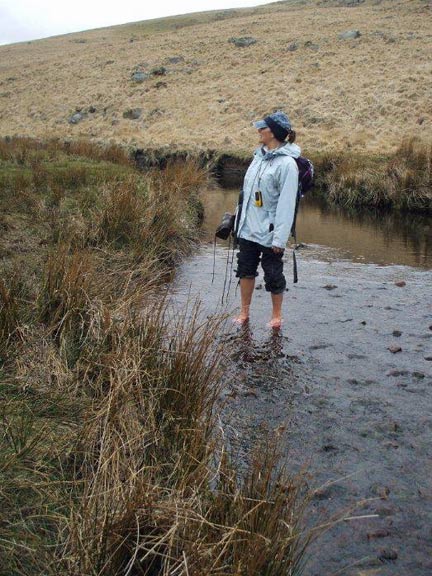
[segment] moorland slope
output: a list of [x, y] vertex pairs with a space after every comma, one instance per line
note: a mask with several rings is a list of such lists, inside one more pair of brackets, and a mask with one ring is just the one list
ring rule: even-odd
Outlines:
[[[430, 135], [432, 119], [431, 46], [431, 6], [422, 0], [369, 0], [358, 2], [305, 2], [284, 1], [256, 8], [203, 13], [139, 22], [0, 47], [0, 135], [61, 136], [75, 139], [83, 137], [147, 148], [214, 149], [248, 154], [257, 141], [250, 122], [279, 107], [288, 112], [297, 131], [299, 143], [309, 151], [341, 149], [373, 154], [394, 151], [403, 136], [414, 135], [423, 138]], [[232, 40], [246, 37], [257, 41], [245, 47]], [[346, 31], [359, 31], [356, 38], [340, 38]]]

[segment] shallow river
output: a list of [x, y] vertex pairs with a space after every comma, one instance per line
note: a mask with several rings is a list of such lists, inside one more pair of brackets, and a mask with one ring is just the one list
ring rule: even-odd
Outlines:
[[[286, 430], [281, 448], [294, 472], [306, 463], [315, 487], [322, 486], [313, 501], [311, 518], [325, 517], [363, 502], [355, 514], [373, 517], [339, 523], [324, 535], [311, 549], [305, 576], [373, 576], [424, 576], [432, 574], [432, 223], [431, 217], [378, 215], [371, 212], [354, 215], [311, 201], [303, 203], [298, 219], [298, 239], [304, 246], [297, 251], [299, 283], [292, 284], [292, 251], [287, 249], [284, 257], [288, 288], [284, 300], [284, 322], [281, 332], [273, 332], [266, 327], [270, 312], [270, 298], [263, 288], [261, 273], [257, 279], [249, 328], [238, 328], [228, 322], [223, 338], [229, 341], [222, 415], [235, 453], [243, 459], [259, 433], [260, 425]], [[176, 307], [198, 298], [204, 315], [224, 312], [232, 316], [240, 304], [232, 254], [222, 242], [214, 253], [210, 238], [224, 210], [233, 211], [238, 191], [210, 191], [204, 196], [208, 237], [194, 256], [185, 261], [173, 282], [173, 302]]]

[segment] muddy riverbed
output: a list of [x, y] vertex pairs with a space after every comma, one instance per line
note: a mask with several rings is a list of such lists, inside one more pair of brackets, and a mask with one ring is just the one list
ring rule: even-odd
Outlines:
[[[310, 514], [318, 519], [364, 502], [353, 514], [372, 517], [338, 523], [311, 548], [305, 575], [310, 576], [362, 575], [399, 576], [426, 576], [432, 573], [432, 275], [428, 253], [409, 246], [411, 266], [385, 263], [385, 251], [375, 258], [362, 249], [361, 259], [355, 253], [355, 241], [350, 249], [312, 241], [309, 235], [305, 246], [297, 251], [299, 283], [292, 284], [292, 252], [287, 250], [284, 258], [288, 287], [284, 301], [284, 323], [281, 331], [272, 331], [266, 326], [270, 311], [270, 297], [264, 290], [261, 273], [256, 283], [250, 325], [239, 328], [228, 322], [223, 336], [229, 343], [223, 399], [222, 419], [233, 447], [241, 460], [259, 435], [261, 425], [282, 430], [281, 448], [294, 472], [306, 464], [314, 487], [323, 486], [314, 499]], [[233, 316], [238, 307], [239, 294], [226, 245], [216, 247], [214, 280], [213, 246], [205, 241], [198, 252], [181, 266], [172, 286], [173, 304], [181, 307], [188, 301], [200, 299], [203, 316], [222, 312]], [[206, 202], [208, 227], [212, 230], [211, 215], [220, 215], [219, 200], [212, 194]], [[323, 237], [323, 226], [316, 224], [316, 237]], [[357, 225], [356, 234], [361, 237], [362, 224]], [[416, 244], [423, 247], [431, 241], [427, 239]], [[374, 245], [380, 243], [378, 231]], [[398, 261], [392, 251], [391, 262]], [[221, 302], [222, 293], [230, 292]]]

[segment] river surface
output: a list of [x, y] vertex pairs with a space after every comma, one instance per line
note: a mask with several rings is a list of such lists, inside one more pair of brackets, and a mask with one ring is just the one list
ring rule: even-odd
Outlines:
[[[432, 576], [432, 219], [427, 217], [380, 214], [369, 212], [354, 215], [311, 200], [303, 203], [298, 219], [298, 284], [292, 284], [292, 251], [287, 249], [284, 258], [288, 286], [283, 305], [284, 324], [279, 332], [265, 326], [270, 316], [270, 298], [263, 288], [262, 271], [257, 279], [249, 326], [240, 328], [228, 322], [223, 337], [228, 343], [221, 416], [235, 454], [244, 461], [262, 426], [285, 431], [280, 441], [282, 451], [294, 473], [306, 464], [317, 492], [310, 511], [312, 521], [358, 507], [348, 515], [366, 517], [336, 524], [310, 548], [305, 576]], [[204, 196], [207, 235], [198, 251], [181, 266], [172, 285], [172, 298], [176, 308], [198, 299], [204, 316], [222, 313], [232, 316], [238, 310], [239, 292], [235, 275], [235, 258], [226, 243], [219, 243], [214, 252], [211, 237], [224, 211], [233, 211], [238, 191], [209, 190]]]

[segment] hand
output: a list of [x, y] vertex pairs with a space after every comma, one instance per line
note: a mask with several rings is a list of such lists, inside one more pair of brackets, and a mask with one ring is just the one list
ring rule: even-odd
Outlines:
[[284, 252], [284, 250], [285, 249], [281, 248], [275, 246], [272, 246], [272, 249], [275, 254], [279, 254]]

